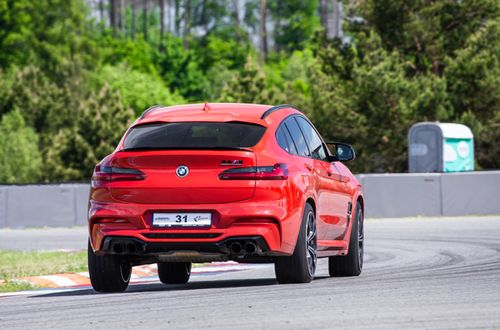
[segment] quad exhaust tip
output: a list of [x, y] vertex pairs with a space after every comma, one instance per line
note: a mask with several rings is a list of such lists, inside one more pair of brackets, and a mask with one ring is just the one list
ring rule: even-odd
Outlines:
[[253, 242], [249, 241], [241, 243], [239, 242], [234, 242], [230, 244], [229, 245], [228, 247], [231, 254], [237, 255], [248, 254], [253, 254], [257, 253], [257, 245]]
[[246, 242], [244, 246], [244, 249], [247, 254], [255, 254], [257, 251], [257, 246], [252, 242]]
[[113, 253], [118, 254], [127, 254], [125, 253], [133, 254], [138, 252], [140, 248], [139, 246], [132, 242], [115, 242], [117, 243], [113, 243], [111, 249]]
[[243, 248], [243, 246], [238, 242], [234, 242], [229, 245], [229, 249], [232, 254], [240, 254], [242, 252]]
[[114, 253], [120, 254], [124, 252], [125, 251], [125, 247], [124, 244], [118, 242], [118, 243], [113, 244], [112, 249]]
[[135, 244], [133, 243], [128, 243], [127, 246], [127, 252], [130, 253], [135, 253], [137, 252], [137, 248]]

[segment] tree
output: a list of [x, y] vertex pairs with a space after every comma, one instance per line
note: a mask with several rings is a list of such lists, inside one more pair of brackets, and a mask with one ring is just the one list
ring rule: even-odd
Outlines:
[[435, 74], [441, 75], [444, 70], [444, 63], [447, 56], [454, 57], [453, 53], [458, 49], [462, 48], [469, 36], [476, 31], [489, 19], [496, 20], [500, 15], [500, 6], [497, 0], [471, 0], [457, 1], [445, 0], [428, 2], [423, 0], [416, 1], [394, 0], [369, 0], [366, 4], [365, 16], [380, 36], [384, 47], [390, 50], [397, 49], [406, 55], [414, 64], [414, 71], [422, 72], [431, 71]]
[[267, 59], [268, 53], [268, 48], [267, 29], [266, 25], [267, 15], [267, 0], [260, 0], [260, 9], [259, 28], [260, 42], [261, 52], [264, 59]]
[[226, 84], [222, 91], [220, 101], [225, 102], [258, 103], [269, 104], [280, 103], [276, 100], [282, 100], [283, 96], [278, 89], [266, 85], [264, 73], [262, 69], [250, 54], [243, 69], [230, 80]]
[[175, 93], [171, 93], [169, 89], [160, 77], [134, 70], [129, 67], [123, 62], [121, 65], [113, 66], [106, 65], [96, 74], [95, 81], [96, 86], [101, 86], [108, 84], [111, 89], [119, 93], [122, 104], [125, 109], [133, 109], [136, 116], [138, 116], [147, 108], [155, 104], [161, 104], [166, 106], [184, 103], [185, 101], [182, 97]]
[[61, 88], [48, 77], [40, 68], [33, 66], [27, 66], [22, 69], [14, 71], [12, 84], [5, 96], [2, 112], [17, 111], [22, 115], [25, 122], [28, 126], [34, 128], [37, 133], [41, 134], [41, 149], [45, 147], [44, 143], [48, 135], [56, 131], [61, 127], [69, 125], [72, 121], [71, 111], [78, 101], [76, 96], [72, 91], [82, 89], [78, 78], [74, 77]]
[[317, 0], [290, 0], [286, 1], [274, 0], [269, 0], [269, 10], [272, 16], [274, 23], [274, 38], [276, 50], [289, 52], [296, 50], [303, 49], [307, 43], [311, 40], [313, 33], [319, 24], [316, 14], [317, 12]]
[[449, 59], [446, 68], [445, 74], [448, 84], [448, 89], [455, 113], [455, 119], [470, 126], [475, 134], [476, 146], [476, 158], [482, 168], [493, 169], [500, 168], [500, 147], [498, 143], [500, 139], [500, 40], [500, 20], [488, 21], [481, 29], [469, 37], [465, 44], [465, 47], [457, 51], [455, 59]]
[[0, 123], [0, 161], [0, 183], [6, 183], [10, 184], [15, 183], [19, 184], [26, 183], [37, 183], [41, 175], [41, 156], [38, 147], [38, 137], [32, 128], [27, 127], [19, 111], [12, 111], [2, 116]]
[[161, 51], [163, 51], [163, 42], [165, 30], [165, 5], [164, 0], [158, 0], [159, 11], [160, 19], [160, 40], [159, 45]]
[[46, 165], [47, 169], [44, 173], [46, 181], [72, 181], [89, 180], [91, 176], [93, 167], [104, 157], [113, 151], [119, 141], [132, 120], [134, 111], [123, 107], [119, 94], [110, 89], [108, 85], [104, 85], [97, 95], [93, 95], [85, 102], [80, 105], [74, 119], [74, 125], [69, 127], [60, 129], [52, 138], [52, 146], [46, 154]]
[[132, 1], [131, 4], [131, 38], [134, 39], [135, 39], [136, 29], [137, 11], [136, 5], [135, 1]]
[[142, 18], [143, 22], [143, 34], [144, 40], [148, 41], [148, 2], [147, 0], [143, 0]]
[[111, 25], [113, 32], [113, 34], [116, 38], [117, 32], [117, 22], [116, 18], [117, 18], [116, 10], [117, 0], [109, 0], [109, 15], [110, 27]]
[[183, 20], [184, 24], [183, 35], [183, 46], [185, 50], [187, 50], [189, 46], [189, 41], [188, 39], [190, 31], [190, 23], [191, 25], [190, 18], [190, 0], [184, 0], [184, 5]]

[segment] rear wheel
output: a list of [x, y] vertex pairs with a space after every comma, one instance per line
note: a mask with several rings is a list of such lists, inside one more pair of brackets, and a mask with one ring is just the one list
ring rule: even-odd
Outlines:
[[275, 269], [276, 277], [279, 283], [307, 283], [312, 281], [316, 269], [317, 259], [316, 251], [317, 247], [317, 240], [316, 223], [314, 211], [310, 204], [306, 204], [302, 220], [301, 228], [293, 255], [288, 257], [277, 257], [275, 260]]
[[339, 256], [329, 257], [329, 272], [330, 276], [338, 277], [343, 276], [357, 276], [361, 274], [363, 264], [364, 248], [364, 228], [363, 213], [358, 202], [357, 204], [353, 220], [348, 253], [346, 256]]
[[97, 256], [93, 251], [89, 241], [88, 246], [88, 267], [91, 284], [95, 291], [100, 292], [123, 292], [128, 286], [131, 274], [132, 268], [131, 264], [124, 259], [123, 257], [115, 255], [111, 255]]
[[189, 262], [161, 262], [157, 264], [158, 266], [158, 274], [161, 282], [165, 284], [183, 284], [187, 283], [190, 277], [192, 264]]

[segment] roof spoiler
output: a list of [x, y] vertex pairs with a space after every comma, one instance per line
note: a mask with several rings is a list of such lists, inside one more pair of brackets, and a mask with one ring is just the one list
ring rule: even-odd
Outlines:
[[261, 119], [265, 119], [267, 116], [276, 111], [281, 109], [288, 108], [292, 108], [296, 110], [300, 111], [298, 108], [293, 105], [289, 104], [280, 104], [282, 105], [277, 105], [272, 107], [267, 110], [262, 114]]
[[162, 105], [154, 105], [150, 107], [145, 110], [140, 117], [140, 119], [143, 119], [144, 118], [152, 111], [159, 108], [166, 107]]

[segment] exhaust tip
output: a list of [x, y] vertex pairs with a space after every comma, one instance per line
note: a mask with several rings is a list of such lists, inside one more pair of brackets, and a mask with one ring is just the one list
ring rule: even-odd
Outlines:
[[244, 246], [244, 249], [247, 254], [255, 254], [257, 251], [257, 246], [252, 242], [246, 242]]
[[234, 254], [239, 254], [241, 253], [243, 249], [242, 245], [238, 242], [234, 242], [229, 245], [230, 252]]
[[137, 252], [137, 248], [135, 244], [133, 243], [128, 243], [127, 246], [127, 252], [130, 253], [135, 253]]
[[116, 243], [114, 244], [113, 245], [113, 249], [112, 247], [113, 252], [118, 253], [116, 254], [120, 254], [124, 252], [124, 245], [121, 243]]

